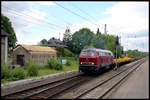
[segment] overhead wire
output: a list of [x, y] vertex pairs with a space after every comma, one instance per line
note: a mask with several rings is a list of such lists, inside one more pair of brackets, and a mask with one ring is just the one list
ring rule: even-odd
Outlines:
[[33, 19], [34, 18], [34, 20], [37, 20], [48, 24], [52, 26], [54, 26], [58, 28], [59, 27], [60, 28], [64, 28], [64, 27], [51, 23], [48, 22], [44, 20], [39, 19], [29, 15], [25, 14], [26, 13], [21, 13], [14, 9], [4, 6], [2, 6], [16, 12], [20, 14], [21, 16], [23, 14], [23, 16], [27, 16]]
[[[17, 15], [17, 16], [25, 16], [17, 12], [12, 10], [10, 10], [11, 12], [9, 12], [10, 14]], [[25, 19], [23, 19], [31, 23], [34, 23], [34, 24], [40, 24], [36, 22], [33, 22], [34, 21], [28, 20], [26, 18], [28, 18], [28, 17], [25, 17]], [[50, 26], [47, 26], [49, 28], [50, 31], [51, 29], [56, 30], [56, 28]], [[22, 23], [25, 23], [25, 21], [22, 21]], [[13, 12], [12, 11], [13, 11]], [[15, 17], [15, 16], [14, 17]], [[50, 27], [50, 28], [49, 27]]]
[[[76, 5], [75, 4], [71, 4], [70, 2], [70, 6], [71, 5], [75, 8], [79, 10], [81, 12], [90, 17], [92, 20], [97, 21], [96, 18], [95, 18], [88, 13], [84, 11]], [[104, 24], [102, 24], [102, 26], [97, 24], [97, 26], [102, 27], [103, 27]]]
[[91, 23], [95, 25], [95, 26], [99, 26], [93, 22], [89, 21], [89, 19], [87, 19], [87, 18], [80, 15], [65, 7], [55, 2], [55, 4], [62, 8], [75, 15]]
[[97, 21], [95, 18], [86, 12], [84, 11], [74, 4], [69, 4], [71, 5], [75, 8], [79, 10], [81, 12], [87, 15], [92, 19], [95, 21]]

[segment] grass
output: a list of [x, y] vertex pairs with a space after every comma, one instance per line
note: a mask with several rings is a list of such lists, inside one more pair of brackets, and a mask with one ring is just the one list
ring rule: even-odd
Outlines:
[[73, 62], [71, 66], [69, 66], [63, 65], [64, 69], [63, 67], [63, 70], [57, 70], [44, 68], [40, 68], [39, 71], [39, 75], [37, 76], [41, 76], [51, 74], [57, 73], [70, 71], [73, 70], [78, 70], [78, 62]]
[[[39, 66], [38, 70], [39, 70], [38, 76], [35, 77], [37, 77], [45, 75], [59, 73], [63, 72], [66, 73], [67, 71], [76, 70], [78, 71], [78, 62], [77, 61], [73, 61], [73, 63], [72, 61], [70, 66], [65, 65], [64, 63], [63, 68], [62, 70], [49, 69], [45, 66]], [[1, 83], [5, 84], [6, 83], [15, 80], [12, 78], [8, 79], [1, 79]], [[25, 68], [23, 68], [26, 75], [25, 79], [30, 78], [34, 77], [32, 76], [27, 76], [27, 69]]]

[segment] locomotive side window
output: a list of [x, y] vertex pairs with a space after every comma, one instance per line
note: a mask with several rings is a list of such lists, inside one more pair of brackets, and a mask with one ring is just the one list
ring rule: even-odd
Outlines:
[[104, 53], [102, 51], [102, 56], [104, 56]]
[[107, 56], [105, 52], [104, 51], [104, 56]]
[[98, 55], [101, 56], [101, 54], [102, 53], [98, 52]]
[[111, 56], [111, 53], [109, 53], [109, 56]]
[[105, 56], [107, 56], [107, 52], [105, 52]]
[[101, 51], [101, 56], [103, 56], [103, 53]]

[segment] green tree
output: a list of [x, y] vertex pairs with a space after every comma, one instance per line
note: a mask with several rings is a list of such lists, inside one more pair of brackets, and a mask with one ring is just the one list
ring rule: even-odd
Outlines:
[[94, 36], [92, 40], [92, 43], [95, 48], [106, 49], [106, 45], [105, 41], [101, 38], [97, 36]]
[[58, 57], [74, 57], [74, 54], [69, 50], [63, 47], [59, 46], [56, 47]]
[[16, 35], [11, 23], [9, 19], [10, 18], [8, 18], [2, 14], [1, 15], [1, 29], [2, 29], [8, 33], [8, 48], [10, 51], [10, 48], [14, 47], [17, 41]]
[[46, 39], [42, 39], [40, 42], [41, 45], [43, 45], [47, 44], [47, 40]]
[[68, 46], [69, 49], [71, 49], [71, 44], [72, 46], [71, 42], [72, 38], [72, 33], [71, 35], [70, 29], [66, 29], [66, 30], [63, 37], [63, 43], [67, 46]]
[[106, 41], [107, 49], [113, 52], [115, 52], [115, 37], [116, 36], [112, 35], [107, 34], [106, 39]]
[[89, 29], [87, 28], [83, 28], [81, 29], [78, 31], [77, 31], [72, 35], [72, 39], [71, 44], [72, 42], [72, 47], [71, 48], [73, 49], [71, 49], [74, 53], [79, 54], [82, 49], [87, 45], [90, 45], [92, 42], [92, 40], [95, 34]]

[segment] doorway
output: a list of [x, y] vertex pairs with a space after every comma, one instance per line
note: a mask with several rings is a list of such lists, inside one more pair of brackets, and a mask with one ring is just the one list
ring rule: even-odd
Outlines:
[[22, 65], [20, 66], [24, 66], [24, 55], [17, 55], [17, 64]]

